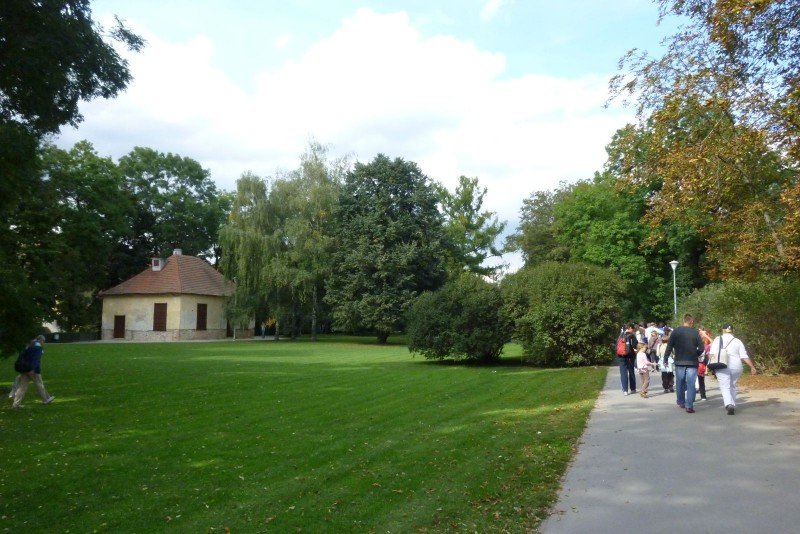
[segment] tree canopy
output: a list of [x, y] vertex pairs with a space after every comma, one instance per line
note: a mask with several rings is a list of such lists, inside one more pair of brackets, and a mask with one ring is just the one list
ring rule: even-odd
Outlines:
[[403, 327], [405, 315], [417, 295], [423, 291], [436, 289], [445, 281], [443, 217], [438, 208], [439, 197], [429, 178], [421, 172], [415, 163], [398, 158], [393, 160], [380, 154], [370, 163], [357, 163], [345, 178], [334, 217], [334, 237], [338, 243], [333, 255], [334, 269], [328, 283], [326, 300], [333, 308], [334, 327], [351, 331], [361, 328], [375, 331], [379, 342], [386, 342], [389, 334]]
[[[42, 321], [52, 314], [52, 296], [41, 292], [41, 281], [34, 277], [26, 258], [31, 255], [30, 244], [41, 237], [22, 233], [18, 230], [30, 222], [19, 219], [24, 214], [46, 209], [38, 195], [48, 195], [54, 185], [44, 183], [40, 142], [44, 135], [58, 131], [62, 124], [76, 125], [82, 120], [78, 106], [81, 101], [97, 97], [110, 98], [124, 90], [131, 78], [127, 63], [113, 48], [114, 40], [137, 52], [144, 44], [144, 40], [129, 31], [119, 19], [115, 28], [107, 32], [92, 20], [88, 0], [35, 2], [27, 0], [8, 0], [0, 3], [0, 176], [0, 217], [5, 223], [0, 228], [0, 344], [0, 353], [12, 354], [39, 329]], [[92, 195], [80, 185], [72, 184], [72, 192], [79, 196]], [[71, 219], [76, 223], [83, 215], [73, 210]], [[73, 311], [86, 304], [76, 301]], [[44, 250], [43, 254], [52, 254], [54, 250]]]
[[0, 5], [0, 118], [5, 122], [17, 122], [37, 134], [54, 133], [64, 124], [77, 125], [82, 119], [78, 107], [80, 102], [98, 97], [112, 98], [127, 86], [132, 77], [126, 61], [115, 50], [112, 41], [120, 42], [131, 50], [138, 51], [144, 46], [144, 40], [127, 29], [119, 18], [116, 26], [108, 32], [92, 20], [89, 0], [69, 0], [36, 2], [29, 0], [5, 0]]

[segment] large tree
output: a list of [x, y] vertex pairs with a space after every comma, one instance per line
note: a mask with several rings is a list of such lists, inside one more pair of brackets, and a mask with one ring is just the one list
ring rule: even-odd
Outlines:
[[[670, 219], [693, 225], [709, 243], [708, 274], [713, 277], [751, 277], [762, 271], [796, 270], [800, 260], [795, 219], [800, 153], [800, 26], [800, 0], [660, 0], [662, 16], [673, 14], [685, 16], [688, 23], [668, 41], [669, 47], [661, 57], [654, 58], [632, 51], [621, 62], [622, 72], [611, 81], [613, 97], [635, 97], [640, 124], [627, 132], [628, 155], [647, 153], [645, 158], [622, 165], [622, 176], [635, 186], [645, 184], [653, 190], [648, 218], [655, 227]], [[673, 212], [657, 211], [656, 205], [670, 205]]]
[[320, 306], [320, 296], [331, 268], [330, 256], [334, 245], [331, 234], [331, 216], [339, 197], [339, 187], [347, 165], [344, 159], [329, 161], [325, 147], [313, 142], [302, 156], [299, 168], [269, 182], [247, 173], [237, 183], [237, 190], [229, 219], [222, 229], [220, 239], [224, 253], [222, 267], [227, 276], [237, 279], [237, 309], [248, 316], [268, 311], [276, 322], [276, 334], [283, 330], [295, 335], [297, 325], [308, 312], [313, 337], [316, 333]]
[[282, 223], [287, 246], [281, 259], [288, 270], [288, 281], [295, 310], [298, 304], [309, 306], [312, 339], [316, 339], [321, 300], [325, 283], [332, 271], [332, 254], [335, 246], [332, 234], [332, 214], [339, 200], [339, 190], [348, 165], [347, 158], [329, 161], [327, 157], [327, 148], [313, 141], [301, 159], [300, 167], [276, 185], [273, 191], [273, 204], [282, 204], [288, 211]]
[[214, 263], [216, 259], [219, 228], [224, 222], [230, 207], [230, 197], [220, 193], [207, 170], [194, 159], [170, 153], [162, 153], [150, 148], [137, 147], [120, 159], [118, 165], [128, 191], [136, 207], [136, 213], [129, 238], [123, 245], [121, 264], [118, 268], [118, 277], [123, 279], [140, 270], [147, 262], [149, 258], [169, 255], [174, 248], [181, 248], [185, 254], [202, 256]]
[[339, 329], [350, 330], [365, 328], [375, 331], [379, 342], [385, 343], [389, 335], [403, 326], [404, 317], [416, 296], [422, 291], [437, 289], [445, 280], [445, 271], [442, 259], [444, 250], [443, 216], [438, 209], [439, 198], [429, 178], [422, 173], [415, 163], [398, 158], [392, 160], [384, 155], [379, 155], [368, 164], [357, 163], [345, 180], [335, 214], [336, 226], [335, 232], [336, 248], [333, 257], [334, 269], [328, 285], [326, 300], [333, 308], [334, 326]]
[[134, 50], [139, 50], [145, 43], [120, 23], [108, 33], [92, 20], [88, 1], [53, 1], [7, 0], [0, 3], [0, 176], [0, 220], [5, 221], [0, 227], [0, 327], [0, 353], [11, 354], [37, 330], [49, 311], [39, 303], [47, 296], [36, 293], [37, 280], [32, 280], [23, 262], [21, 251], [32, 236], [19, 237], [11, 217], [27, 203], [36, 202], [34, 194], [42, 184], [37, 146], [43, 135], [56, 132], [62, 124], [78, 124], [82, 118], [78, 109], [79, 102], [97, 97], [111, 98], [126, 87], [131, 78], [127, 63], [118, 55], [111, 42], [115, 40]]
[[21, 204], [13, 231], [18, 233], [20, 242], [19, 257], [35, 288], [37, 299], [46, 311], [48, 319], [55, 321], [66, 330], [97, 330], [101, 307], [96, 297], [98, 291], [106, 287], [108, 272], [113, 250], [127, 233], [133, 213], [133, 205], [123, 189], [117, 167], [111, 159], [100, 157], [89, 142], [82, 141], [68, 151], [51, 146], [46, 147], [42, 154], [42, 169], [47, 178], [39, 182], [32, 200]]

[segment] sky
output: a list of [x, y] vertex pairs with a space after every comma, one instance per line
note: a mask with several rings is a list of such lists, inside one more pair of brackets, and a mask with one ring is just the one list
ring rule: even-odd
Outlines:
[[[84, 120], [77, 129], [64, 128], [55, 143], [67, 149], [82, 138], [91, 141], [100, 155], [118, 159], [138, 145], [197, 159], [221, 189], [236, 190], [236, 180], [247, 170], [266, 179], [296, 168], [311, 139], [328, 146], [330, 157], [348, 156], [354, 161], [369, 162], [379, 153], [416, 162], [426, 175], [453, 190], [461, 175], [476, 177], [487, 192], [483, 206], [508, 223], [506, 234], [516, 230], [523, 199], [538, 191], [592, 177], [605, 163], [605, 147], [616, 130], [633, 120], [633, 110], [615, 102], [607, 107], [609, 79], [616, 73], [619, 59], [632, 47], [658, 53], [662, 38], [674, 32], [677, 23], [669, 18], [658, 25], [658, 6], [647, 0], [410, 0], [406, 1], [240, 0], [94, 0], [93, 19], [110, 28], [115, 14], [148, 43], [139, 54], [124, 53], [134, 78], [124, 93], [111, 100], [99, 99], [80, 105]], [[503, 257], [513, 271], [522, 264], [518, 253]]]

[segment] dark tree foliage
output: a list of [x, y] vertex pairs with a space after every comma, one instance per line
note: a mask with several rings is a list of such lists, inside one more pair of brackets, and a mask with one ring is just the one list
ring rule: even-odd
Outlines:
[[118, 20], [116, 27], [107, 33], [92, 20], [88, 1], [61, 1], [5, 0], [0, 3], [0, 177], [0, 217], [5, 223], [0, 229], [0, 354], [13, 354], [36, 333], [42, 320], [50, 315], [47, 303], [49, 296], [39, 293], [39, 282], [27, 268], [25, 256], [36, 236], [21, 235], [17, 229], [27, 223], [14, 218], [37, 203], [44, 179], [39, 169], [38, 146], [42, 135], [57, 132], [62, 124], [76, 125], [82, 119], [78, 108], [80, 101], [98, 97], [111, 98], [126, 87], [131, 78], [127, 64], [114, 49], [110, 41], [119, 41], [135, 52], [143, 46], [144, 41], [131, 32]]
[[385, 342], [389, 334], [402, 328], [406, 313], [418, 294], [427, 290], [435, 290], [444, 282], [443, 247], [444, 236], [443, 218], [437, 207], [439, 199], [431, 182], [414, 163], [379, 155], [369, 164], [358, 163], [346, 177], [334, 215], [334, 240], [338, 244], [333, 256], [334, 270], [329, 280], [325, 299], [333, 308], [334, 328], [351, 331], [361, 328], [375, 331], [379, 342]]
[[[125, 88], [132, 78], [126, 62], [106, 39], [105, 31], [92, 20], [89, 0], [58, 1], [4, 0], [0, 5], [0, 117], [3, 121], [20, 123], [36, 133], [53, 133], [65, 124], [77, 125], [82, 119], [78, 108], [80, 101], [97, 97], [110, 98]], [[116, 28], [111, 31], [110, 36], [136, 52], [145, 44], [142, 39], [129, 31], [118, 19]]]
[[117, 278], [121, 281], [134, 274], [146, 266], [149, 258], [169, 256], [175, 248], [181, 248], [184, 254], [204, 256], [215, 264], [216, 260], [218, 233], [230, 209], [231, 196], [221, 195], [209, 174], [196, 160], [170, 153], [165, 154], [149, 148], [136, 147], [132, 152], [120, 158], [118, 166], [127, 192], [135, 207], [132, 230], [118, 250]]
[[438, 291], [423, 293], [414, 304], [409, 315], [407, 330], [408, 347], [411, 352], [419, 352], [429, 359], [475, 360], [486, 363], [498, 360], [504, 346], [511, 338], [511, 323], [502, 310], [502, 297], [499, 287], [486, 281], [477, 274], [464, 273], [449, 281]]
[[133, 205], [123, 189], [117, 167], [111, 159], [100, 157], [89, 142], [81, 141], [68, 151], [48, 145], [42, 153], [42, 169], [47, 178], [37, 183], [37, 191], [31, 201], [23, 203], [17, 228], [20, 240], [26, 242], [20, 253], [40, 301], [46, 310], [48, 319], [56, 321], [65, 331], [96, 330], [99, 323], [101, 305], [97, 297], [98, 290], [105, 289], [114, 247], [127, 235], [134, 210]]

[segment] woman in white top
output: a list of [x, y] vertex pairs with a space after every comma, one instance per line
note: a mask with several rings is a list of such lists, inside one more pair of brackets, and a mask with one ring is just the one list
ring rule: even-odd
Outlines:
[[728, 364], [727, 368], [715, 371], [724, 402], [728, 415], [735, 415], [737, 383], [743, 369], [742, 362], [746, 363], [750, 368], [753, 375], [758, 374], [742, 342], [733, 336], [733, 326], [727, 323], [723, 328], [723, 334], [715, 338], [712, 343], [709, 352], [710, 361], [714, 360], [721, 347], [727, 350], [728, 356]]

